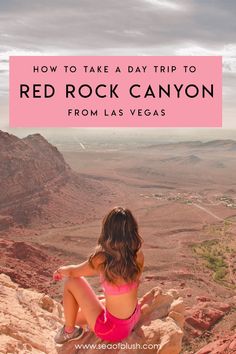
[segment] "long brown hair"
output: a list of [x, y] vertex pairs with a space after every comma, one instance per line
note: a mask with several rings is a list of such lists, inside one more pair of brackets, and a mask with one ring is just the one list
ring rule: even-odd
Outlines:
[[142, 237], [139, 235], [137, 222], [130, 210], [122, 207], [115, 207], [104, 217], [101, 232], [95, 252], [89, 256], [89, 262], [94, 268], [94, 262], [96, 259], [100, 259], [99, 265], [99, 269], [103, 271], [105, 279], [114, 284], [117, 277], [121, 277], [127, 282], [131, 282], [137, 279], [138, 276], [141, 272], [141, 268], [137, 261], [137, 253], [142, 244]]

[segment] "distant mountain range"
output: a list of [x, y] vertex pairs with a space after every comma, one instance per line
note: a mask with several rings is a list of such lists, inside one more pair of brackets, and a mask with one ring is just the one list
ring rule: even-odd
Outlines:
[[164, 143], [148, 145], [147, 148], [161, 147], [165, 146], [165, 148], [174, 148], [174, 147], [178, 148], [182, 148], [186, 147], [187, 148], [191, 148], [196, 149], [194, 148], [200, 149], [213, 148], [222, 149], [230, 151], [236, 151], [236, 141], [234, 140], [229, 139], [225, 139], [223, 140], [214, 140], [206, 142], [196, 141], [175, 142], [171, 143]]

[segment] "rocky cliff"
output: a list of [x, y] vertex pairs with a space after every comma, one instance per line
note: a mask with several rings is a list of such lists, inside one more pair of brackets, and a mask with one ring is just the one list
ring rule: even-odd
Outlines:
[[27, 354], [30, 353], [39, 354], [46, 353], [51, 354], [56, 353], [53, 341], [53, 335], [59, 326], [62, 320], [62, 311], [61, 306], [54, 301], [49, 297], [31, 290], [20, 289], [17, 284], [12, 282], [8, 276], [1, 274], [0, 277], [0, 292], [1, 296], [0, 305], [0, 353], [12, 353], [16, 354], [21, 353]]
[[85, 215], [86, 207], [93, 205], [96, 198], [104, 198], [108, 193], [102, 184], [97, 181], [92, 181], [76, 174], [72, 171], [57, 148], [50, 144], [39, 134], [30, 135], [23, 140], [13, 135], [0, 131], [0, 230], [5, 229], [15, 224], [25, 226], [33, 222], [59, 222], [63, 215], [63, 220], [69, 220], [80, 217], [80, 221]]
[[[175, 290], [171, 290], [165, 293], [160, 288], [156, 287], [144, 295], [140, 300], [142, 307], [142, 315], [139, 323], [129, 337], [121, 342], [124, 349], [113, 349], [112, 353], [116, 354], [124, 354], [128, 352], [139, 354], [149, 353], [152, 354], [179, 354], [181, 350], [181, 346], [183, 334], [184, 316], [184, 308], [183, 301]], [[76, 348], [75, 344], [89, 344], [87, 343], [98, 345], [104, 343], [91, 332], [87, 332], [81, 340], [70, 342], [57, 349], [59, 354], [75, 354], [78, 352]], [[85, 349], [83, 347], [78, 351], [83, 354], [93, 354], [95, 349], [91, 348]], [[98, 353], [106, 354], [107, 352], [106, 348], [101, 348]]]
[[0, 131], [0, 158], [1, 164], [0, 175], [1, 183], [0, 206], [6, 206], [20, 199], [22, 200], [32, 194], [38, 193], [49, 183], [53, 181], [60, 183], [65, 183], [68, 178], [69, 168], [62, 155], [57, 149], [57, 148], [48, 143], [40, 134], [31, 135], [23, 139], [20, 139], [15, 136]]
[[[79, 352], [76, 348], [75, 344], [94, 344], [103, 343], [91, 332], [87, 332], [81, 340], [68, 343], [62, 346], [55, 346], [53, 338], [58, 328], [61, 326], [63, 315], [62, 307], [48, 296], [37, 292], [20, 288], [17, 284], [12, 282], [8, 276], [0, 274], [0, 290], [1, 294], [0, 307], [0, 353], [22, 353], [26, 354], [30, 353], [39, 354], [45, 353], [52, 354], [56, 353], [71, 354]], [[179, 354], [181, 349], [181, 343], [183, 334], [184, 312], [182, 299], [178, 295], [176, 291], [172, 290], [164, 293], [158, 288], [154, 288], [141, 299], [143, 309], [143, 313], [140, 322], [128, 339], [121, 343], [128, 345], [134, 345], [138, 348], [128, 352], [140, 354], [145, 352], [163, 354]], [[81, 349], [79, 353], [94, 353], [94, 349]], [[124, 350], [113, 350], [112, 353], [125, 353], [128, 351]], [[144, 344], [149, 345], [149, 349], [144, 351], [141, 346]], [[98, 352], [107, 353], [106, 348]]]
[[[63, 322], [63, 310], [60, 304], [47, 295], [28, 289], [23, 289], [15, 283], [5, 274], [0, 274], [0, 353], [7, 354], [13, 353], [16, 354], [33, 354], [73, 354], [77, 353], [90, 354], [94, 354], [94, 349], [86, 347], [78, 349], [78, 345], [97, 345], [108, 344], [98, 339], [92, 332], [86, 332], [83, 338], [77, 341], [73, 341], [61, 346], [55, 346], [53, 338], [56, 332]], [[128, 352], [136, 354], [152, 353], [155, 354], [177, 354], [181, 353], [186, 354], [234, 354], [236, 351], [236, 335], [232, 333], [230, 334], [221, 333], [220, 338], [214, 340], [210, 343], [202, 347], [202, 345], [195, 350], [181, 350], [181, 346], [183, 334], [184, 314], [184, 308], [182, 298], [179, 297], [177, 291], [173, 290], [164, 292], [160, 289], [156, 287], [144, 295], [141, 300], [143, 313], [140, 322], [132, 333], [129, 338], [121, 342], [124, 349], [114, 349], [110, 352], [114, 354], [124, 354]], [[209, 308], [209, 305], [202, 305], [197, 305], [199, 310], [204, 312], [203, 308]], [[106, 349], [101, 347], [98, 353], [107, 354]], [[188, 319], [195, 316], [189, 315], [187, 309], [186, 318], [188, 322], [192, 322]], [[149, 349], [143, 349], [142, 344], [147, 345]], [[209, 315], [209, 310], [207, 310], [207, 318]], [[199, 300], [201, 303], [206, 301]], [[197, 309], [193, 309], [194, 313]]]

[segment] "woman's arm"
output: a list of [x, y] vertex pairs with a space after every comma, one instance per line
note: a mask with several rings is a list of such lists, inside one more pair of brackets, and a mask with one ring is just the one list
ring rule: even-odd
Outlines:
[[71, 277], [90, 276], [96, 275], [98, 274], [98, 270], [96, 268], [92, 268], [87, 259], [86, 261], [77, 265], [73, 265], [63, 266], [59, 267], [54, 273], [54, 276], [55, 280], [58, 276], [61, 277]]

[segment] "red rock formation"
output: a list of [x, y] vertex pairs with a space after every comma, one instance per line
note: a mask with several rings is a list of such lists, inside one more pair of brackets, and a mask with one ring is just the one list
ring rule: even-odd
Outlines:
[[0, 131], [0, 230], [9, 227], [14, 223], [23, 225], [25, 226], [33, 222], [45, 223], [75, 220], [81, 220], [85, 217], [85, 211], [94, 204], [94, 200], [100, 198], [100, 202], [107, 198], [109, 193], [102, 183], [75, 174], [66, 163], [61, 153], [45, 139], [39, 134], [31, 135], [21, 140], [15, 136]]
[[41, 249], [30, 245], [24, 242], [15, 242], [13, 241], [0, 239], [0, 272], [9, 275], [13, 281], [17, 283], [24, 288], [32, 288], [42, 292], [44, 292], [53, 296], [57, 295], [57, 287], [53, 284], [52, 277], [53, 271], [63, 262], [55, 257], [50, 256]]
[[[212, 343], [218, 340], [224, 343], [224, 339], [230, 337], [232, 334], [232, 328], [235, 321], [231, 312], [232, 304], [232, 299], [227, 303], [216, 301], [212, 298], [204, 296], [197, 296], [196, 298], [197, 302], [190, 307], [186, 308], [185, 329], [185, 334], [183, 344], [186, 350], [184, 353], [199, 354], [215, 354], [228, 353], [228, 351], [208, 351], [198, 352], [199, 348], [203, 347], [207, 343]], [[207, 350], [210, 348], [217, 348], [208, 344], [203, 348]]]
[[196, 354], [235, 354], [236, 352], [236, 334], [234, 335], [225, 337], [208, 344], [198, 351], [197, 352]]
[[50, 144], [39, 134], [31, 135], [23, 139], [20, 139], [7, 133], [0, 132], [0, 154], [1, 166], [0, 175], [1, 183], [0, 206], [4, 205], [5, 206], [13, 202], [13, 198], [17, 199], [27, 197], [31, 194], [34, 194], [41, 191], [45, 186], [45, 184], [55, 179], [59, 182], [64, 183], [68, 177], [69, 168], [60, 152], [55, 147]]
[[186, 329], [189, 334], [195, 336], [200, 336], [204, 331], [209, 330], [221, 319], [225, 316], [224, 315], [230, 311], [231, 307], [229, 304], [218, 302], [212, 301], [206, 298], [198, 297], [198, 303], [194, 306], [192, 308], [186, 309]]

